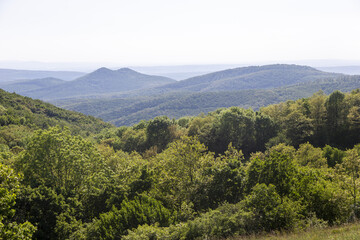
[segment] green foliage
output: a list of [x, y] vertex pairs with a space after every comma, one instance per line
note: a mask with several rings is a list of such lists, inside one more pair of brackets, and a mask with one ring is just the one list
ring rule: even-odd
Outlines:
[[63, 193], [66, 197], [70, 192], [88, 194], [90, 190], [89, 185], [93, 179], [100, 178], [104, 167], [102, 164], [101, 157], [93, 148], [91, 144], [78, 137], [71, 136], [70, 132], [56, 128], [51, 128], [48, 130], [37, 132], [30, 141], [25, 152], [20, 158], [17, 164], [18, 169], [24, 173], [24, 183], [35, 188], [41, 185], [47, 186], [55, 189], [59, 193]]
[[342, 222], [346, 222], [349, 215], [349, 207], [350, 205], [349, 196], [341, 187], [341, 182], [339, 182], [334, 179], [333, 172], [326, 169], [317, 169], [309, 167], [301, 167], [298, 172], [297, 178], [291, 198], [300, 200], [305, 208], [302, 214], [308, 218], [312, 219], [313, 212], [317, 218], [327, 222], [330, 224], [337, 224]]
[[280, 229], [292, 229], [300, 222], [299, 214], [300, 206], [288, 199], [281, 200], [273, 185], [266, 186], [264, 183], [256, 186], [248, 197], [244, 200], [236, 204], [224, 204], [215, 210], [211, 210], [201, 215], [193, 220], [188, 221], [182, 224], [174, 225], [165, 228], [161, 228], [157, 226], [150, 226], [146, 225], [142, 226], [132, 231], [123, 239], [190, 239], [213, 238], [223, 238], [236, 235], [248, 234], [261, 231], [268, 231]]
[[33, 224], [37, 226], [37, 230], [34, 235], [34, 239], [56, 239], [58, 234], [55, 234], [55, 230], [57, 222], [57, 216], [61, 214], [61, 212], [65, 211], [66, 205], [65, 199], [63, 195], [59, 195], [52, 189], [43, 185], [36, 188], [27, 187], [23, 187], [19, 196], [16, 204], [17, 216], [16, 216], [19, 220], [26, 219]]
[[323, 152], [320, 148], [316, 148], [312, 146], [312, 145], [308, 143], [304, 143], [299, 146], [299, 148], [296, 153], [295, 158], [300, 165], [305, 166], [310, 166], [315, 168], [319, 168], [326, 167], [327, 165], [327, 161], [325, 157], [323, 157]]
[[12, 93], [8, 93], [0, 89], [0, 133], [0, 142], [9, 145], [10, 147], [19, 146], [23, 147], [25, 143], [24, 137], [32, 134], [34, 130], [45, 129], [49, 127], [58, 125], [62, 127], [68, 127], [73, 134], [78, 134], [83, 136], [87, 136], [91, 133], [96, 133], [105, 128], [112, 126], [98, 119], [78, 113], [61, 109], [39, 100], [35, 100]]
[[225, 154], [220, 156], [215, 160], [215, 164], [208, 169], [205, 173], [211, 180], [205, 183], [204, 186], [200, 187], [200, 191], [197, 195], [196, 201], [201, 201], [197, 205], [201, 205], [203, 209], [210, 208], [216, 208], [220, 204], [224, 202], [232, 203], [236, 203], [240, 201], [244, 195], [244, 191], [246, 180], [246, 176], [245, 167], [242, 162], [244, 159], [242, 152], [237, 150], [230, 144], [228, 149]]
[[105, 172], [106, 168], [101, 156], [91, 144], [80, 137], [72, 137], [69, 131], [58, 128], [49, 128], [51, 129], [36, 132], [27, 145], [27, 149], [20, 154], [15, 164], [18, 170], [24, 174], [23, 184], [25, 185], [17, 206], [22, 216], [38, 226], [36, 237], [43, 239], [53, 239], [59, 236], [54, 232], [58, 222], [58, 217], [67, 212], [72, 212], [69, 221], [73, 221], [74, 214], [79, 218], [85, 220], [90, 220], [97, 215], [94, 209], [98, 208], [94, 199], [101, 198], [106, 181], [105, 176]]
[[115, 150], [122, 150], [128, 152], [136, 151], [139, 152], [144, 152], [146, 148], [147, 144], [146, 139], [146, 129], [143, 129], [135, 130], [132, 128], [128, 128], [121, 133], [121, 137], [114, 142], [113, 146]]
[[295, 228], [298, 223], [300, 216], [301, 206], [298, 202], [294, 202], [287, 197], [283, 198], [279, 195], [274, 185], [270, 184], [268, 186], [263, 183], [255, 186], [249, 196], [244, 199], [245, 204], [244, 208], [252, 214], [251, 223], [247, 223], [252, 231], [256, 232], [260, 230], [270, 231], [272, 230], [291, 229]]
[[183, 134], [180, 126], [176, 125], [175, 121], [170, 120], [167, 116], [162, 116], [149, 121], [143, 121], [131, 127], [120, 127], [116, 129], [106, 129], [96, 136], [97, 140], [102, 143], [110, 146], [114, 148], [114, 150], [121, 150], [127, 152], [131, 152], [135, 151], [141, 153], [146, 153], [146, 151], [155, 151], [155, 153], [160, 152], [166, 148], [168, 144], [176, 139]]
[[313, 139], [314, 140], [312, 140], [315, 145], [319, 146], [323, 145], [326, 141], [327, 132], [326, 127], [326, 108], [325, 104], [327, 96], [325, 95], [323, 91], [320, 91], [316, 93], [310, 98], [308, 100], [309, 108], [308, 106], [309, 114], [309, 118], [312, 119], [311, 122], [313, 126], [312, 130], [314, 134]]
[[255, 112], [250, 109], [247, 110], [236, 107], [232, 107], [228, 109], [219, 109], [216, 111], [211, 113], [207, 116], [200, 116], [195, 118], [190, 122], [188, 130], [188, 135], [193, 136], [198, 136], [200, 141], [207, 145], [212, 152], [219, 153], [224, 153], [230, 143], [237, 149], [241, 149], [246, 156], [257, 150], [265, 150], [265, 145], [271, 138], [276, 136], [277, 131], [277, 127], [273, 120], [267, 116], [258, 112]]
[[12, 169], [0, 163], [0, 239], [14, 239], [18, 240], [23, 239], [31, 239], [33, 234], [36, 229], [32, 224], [28, 222], [23, 219], [19, 219], [24, 223], [19, 223], [14, 221], [15, 211], [14, 207], [17, 194], [19, 193], [19, 180], [20, 176], [15, 173]]
[[173, 218], [171, 212], [163, 206], [160, 202], [142, 194], [141, 196], [137, 197], [130, 201], [126, 200], [122, 203], [120, 209], [114, 208], [109, 212], [100, 215], [100, 218], [95, 220], [90, 224], [87, 227], [84, 234], [86, 239], [121, 239], [121, 237], [127, 233], [127, 229], [131, 229], [143, 224], [159, 224], [159, 226], [168, 226], [173, 222]]
[[272, 184], [275, 186], [278, 193], [282, 197], [291, 193], [292, 192], [292, 188], [296, 180], [295, 179], [297, 172], [297, 164], [294, 160], [295, 149], [281, 144], [273, 147], [263, 155], [264, 154], [257, 154], [252, 157], [248, 166], [247, 172], [248, 178], [247, 185], [248, 183], [248, 189], [250, 189], [259, 183], [259, 184], [263, 183], [267, 185]]
[[155, 173], [155, 187], [151, 192], [159, 199], [163, 199], [166, 207], [177, 209], [181, 206], [182, 202], [190, 202], [195, 197], [196, 197], [199, 186], [207, 184], [210, 179], [204, 174], [207, 168], [211, 167], [214, 163], [214, 157], [212, 153], [206, 153], [206, 147], [194, 138], [188, 137], [182, 137], [181, 139], [170, 144], [168, 148], [160, 154], [153, 158], [151, 163], [153, 166]]
[[107, 210], [110, 210], [112, 206], [120, 207], [120, 205], [125, 198], [133, 199], [134, 197], [147, 191], [153, 186], [154, 179], [153, 178], [153, 171], [148, 166], [148, 162], [143, 159], [140, 155], [134, 152], [130, 154], [121, 151], [115, 152], [111, 148], [105, 147], [100, 151], [106, 160], [106, 165], [109, 169], [107, 177], [108, 181], [103, 202], [97, 204], [104, 204]]
[[169, 118], [165, 116], [161, 117], [157, 117], [150, 121], [146, 129], [147, 145], [150, 146], [157, 146], [159, 150], [161, 150], [165, 149], [168, 143], [171, 142], [173, 136], [171, 136], [171, 132], [170, 128], [172, 124]]
[[[37, 125], [23, 112], [22, 105], [0, 105], [0, 115], [6, 125], [0, 127], [0, 169], [4, 172], [0, 188], [1, 237], [7, 239], [77, 239], [212, 239], [263, 232], [289, 231], [327, 224], [333, 225], [345, 223], [359, 215], [358, 207], [359, 175], [358, 163], [360, 151], [358, 143], [360, 90], [349, 94], [335, 93], [329, 97], [320, 92], [310, 98], [273, 105], [256, 111], [234, 107], [172, 121], [167, 117], [159, 117], [149, 121], [142, 121], [132, 127], [104, 128], [95, 135], [86, 136], [94, 141], [86, 140], [76, 134], [76, 128], [65, 128], [66, 124], [53, 128], [51, 124], [57, 124], [56, 113], [43, 109], [53, 117], [44, 117], [43, 126]], [[333, 133], [328, 133], [331, 123], [337, 122], [336, 132], [344, 137], [335, 139]], [[340, 102], [343, 108], [337, 113]], [[9, 167], [16, 169], [16, 175]], [[43, 127], [47, 129], [33, 131]]]
[[338, 145], [338, 140], [341, 136], [344, 130], [345, 126], [345, 118], [346, 118], [344, 105], [343, 100], [344, 102], [345, 95], [339, 91], [335, 91], [330, 95], [325, 104], [327, 112], [327, 122], [328, 130], [330, 137], [330, 144], [333, 145], [333, 144]]
[[[311, 97], [307, 99], [302, 99], [295, 101], [290, 101], [276, 105], [272, 105], [261, 109], [261, 112], [271, 117], [280, 127], [292, 145], [296, 146], [307, 141], [316, 146], [322, 147], [329, 144], [335, 147], [343, 148], [352, 148], [359, 140], [358, 132], [359, 126], [357, 119], [360, 102], [360, 92], [355, 90], [350, 93], [346, 94], [336, 91], [326, 98], [320, 93], [315, 94]], [[346, 139], [342, 136], [348, 136]]]
[[357, 207], [358, 203], [359, 200], [357, 198], [359, 193], [360, 177], [360, 156], [359, 152], [360, 148], [360, 145], [357, 145], [357, 148], [351, 149], [346, 151], [346, 154], [342, 162], [342, 163], [337, 165], [337, 169], [339, 173], [339, 176], [344, 187], [350, 194], [352, 196], [353, 202], [353, 210], [354, 216], [357, 211], [358, 205]]
[[286, 129], [285, 133], [287, 137], [287, 138], [291, 139], [291, 141], [292, 145], [297, 146], [301, 143], [302, 143], [308, 140], [309, 138], [313, 133], [313, 126], [312, 121], [308, 116], [307, 118], [306, 109], [307, 106], [302, 102], [297, 101], [293, 104], [289, 105], [289, 110], [288, 108], [289, 113], [285, 118], [283, 124], [286, 126], [291, 126]]
[[323, 149], [323, 156], [326, 158], [328, 166], [330, 167], [334, 167], [336, 164], [340, 164], [345, 155], [345, 152], [339, 149], [332, 147], [328, 145], [326, 145]]
[[229, 109], [225, 109], [219, 113], [219, 122], [215, 122], [214, 130], [212, 132], [214, 141], [209, 143], [210, 149], [218, 153], [223, 153], [231, 142], [235, 148], [244, 150], [243, 151], [247, 154], [254, 150], [254, 146], [256, 142], [255, 135], [255, 118], [253, 110], [246, 110], [235, 107]]

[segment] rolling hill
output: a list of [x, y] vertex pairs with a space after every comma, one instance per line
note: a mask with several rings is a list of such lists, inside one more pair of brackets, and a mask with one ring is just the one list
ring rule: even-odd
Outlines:
[[55, 86], [64, 83], [65, 81], [60, 79], [49, 77], [47, 78], [36, 79], [30, 80], [22, 80], [6, 82], [2, 83], [0, 81], [0, 88], [1, 88], [9, 92], [15, 92], [19, 94], [26, 94], [26, 92], [35, 90], [43, 88]]
[[315, 80], [308, 82], [282, 87], [270, 89], [252, 89], [233, 91], [207, 92], [194, 93], [184, 92], [176, 92], [153, 96], [147, 96], [128, 98], [88, 99], [78, 100], [77, 102], [71, 101], [60, 101], [56, 105], [69, 109], [98, 117], [102, 119], [113, 123], [118, 126], [125, 125], [132, 125], [144, 119], [148, 120], [160, 115], [166, 115], [172, 118], [178, 118], [184, 116], [192, 116], [197, 115], [202, 112], [206, 113], [222, 107], [238, 106], [246, 108], [258, 109], [264, 106], [288, 100], [293, 100], [310, 96], [317, 91], [321, 90], [328, 94], [336, 90], [340, 90], [344, 92], [348, 92], [356, 88], [360, 88], [360, 76], [339, 76], [341, 77]]
[[255, 66], [230, 69], [207, 74], [200, 76], [194, 77], [181, 81], [154, 88], [161, 92], [178, 91], [201, 92], [228, 91], [251, 89], [265, 89], [285, 86], [314, 80], [341, 76], [341, 74], [323, 72], [319, 70], [306, 66], [279, 64], [274, 65]]
[[60, 85], [44, 88], [26, 92], [24, 95], [34, 98], [36, 98], [47, 100], [74, 97], [87, 97], [92, 95], [96, 95], [116, 93], [155, 87], [161, 85], [162, 85], [176, 81], [165, 77], [148, 75], [139, 73], [128, 68], [123, 68], [114, 71], [106, 68], [100, 68], [100, 69], [72, 81], [66, 82]]
[[41, 129], [45, 129], [51, 126], [67, 127], [73, 134], [79, 134], [85, 137], [91, 134], [100, 132], [102, 129], [111, 127], [112, 125], [94, 117], [85, 115], [81, 113], [62, 109], [49, 103], [46, 103], [40, 100], [36, 100], [13, 93], [9, 93], [0, 89], [0, 144], [6, 144], [11, 147], [21, 145], [21, 139], [24, 137], [28, 136], [36, 130]]

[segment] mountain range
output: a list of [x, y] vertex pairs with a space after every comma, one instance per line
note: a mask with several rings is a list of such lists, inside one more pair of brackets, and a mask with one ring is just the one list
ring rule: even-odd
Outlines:
[[354, 75], [360, 75], [360, 66], [336, 66], [332, 67], [319, 67], [316, 69], [322, 70], [320, 71], [331, 72], [340, 73]]
[[[279, 87], [326, 78], [333, 78], [342, 76], [342, 74], [324, 72], [307, 66], [276, 64], [277, 65], [254, 66], [229, 69], [186, 79], [181, 81], [176, 81], [166, 77], [149, 75], [140, 73], [128, 68], [123, 68], [116, 70], [111, 70], [106, 68], [102, 68], [71, 81], [59, 83], [54, 81], [52, 86], [50, 80], [48, 85], [38, 88], [25, 90], [21, 88], [21, 94], [34, 98], [50, 101], [73, 98], [95, 98], [118, 97], [148, 96], [174, 92], [208, 92], [231, 91], [251, 89], [266, 89]], [[14, 85], [9, 85], [4, 87], [5, 90], [12, 90], [17, 88], [9, 88]], [[32, 85], [31, 81], [28, 85]]]
[[131, 125], [143, 119], [147, 120], [160, 115], [166, 115], [170, 117], [177, 118], [188, 115], [196, 115], [202, 112], [206, 113], [221, 107], [239, 106], [253, 109], [287, 100], [294, 100], [298, 98], [308, 97], [320, 90], [329, 93], [335, 90], [350, 91], [355, 88], [360, 88], [360, 76], [353, 76], [342, 74], [325, 72], [306, 66], [279, 64], [274, 65], [256, 66], [228, 69], [178, 81], [165, 77], [142, 74], [128, 68], [113, 70], [102, 68], [71, 81], [50, 78], [0, 84], [5, 90], [14, 91], [23, 95], [48, 101], [66, 109], [73, 110], [101, 118], [118, 126], [123, 125]]

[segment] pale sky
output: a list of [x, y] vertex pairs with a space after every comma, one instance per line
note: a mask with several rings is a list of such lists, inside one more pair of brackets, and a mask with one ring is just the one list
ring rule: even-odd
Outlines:
[[0, 0], [0, 61], [80, 62], [106, 62], [121, 65], [167, 65], [190, 64], [226, 64], [250, 62], [319, 59], [360, 60], [360, 0]]

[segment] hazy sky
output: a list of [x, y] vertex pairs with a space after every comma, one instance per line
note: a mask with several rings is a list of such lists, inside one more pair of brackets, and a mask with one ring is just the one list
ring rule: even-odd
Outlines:
[[360, 0], [0, 0], [0, 61], [85, 62], [107, 62], [122, 65], [163, 65], [186, 64], [215, 64], [308, 59], [329, 59], [360, 60]]

